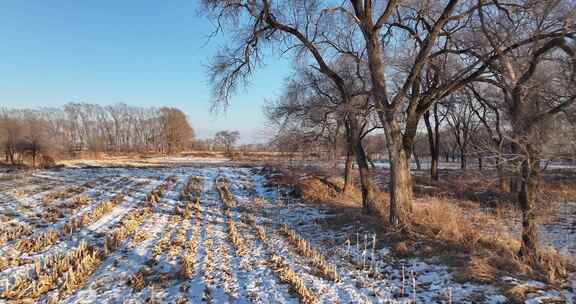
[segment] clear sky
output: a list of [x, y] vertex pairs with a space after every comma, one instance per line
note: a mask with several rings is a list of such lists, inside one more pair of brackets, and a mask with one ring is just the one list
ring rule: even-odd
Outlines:
[[0, 106], [27, 108], [47, 106], [60, 106], [68, 102], [84, 102], [102, 104], [123, 103], [140, 106], [175, 106], [186, 112], [199, 137], [206, 137], [221, 129], [240, 130], [243, 142], [260, 141], [264, 121], [261, 107], [265, 98], [275, 98], [280, 92], [281, 85], [290, 72], [290, 61], [277, 57], [270, 58], [265, 67], [257, 72], [250, 87], [236, 95], [226, 113], [217, 115], [210, 114], [210, 87], [206, 74], [206, 65], [219, 47], [229, 41], [223, 35], [209, 41], [208, 36], [213, 30], [212, 24], [198, 12], [200, 8], [197, 0], [173, 0], [167, 1], [146, 0], [0, 0]]

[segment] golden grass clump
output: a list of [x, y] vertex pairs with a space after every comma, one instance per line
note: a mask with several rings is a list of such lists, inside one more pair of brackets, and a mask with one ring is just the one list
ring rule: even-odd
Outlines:
[[223, 203], [223, 206], [225, 210], [233, 208], [236, 204], [235, 199], [233, 195], [229, 190], [229, 182], [226, 178], [222, 177], [217, 179], [216, 185], [219, 195]]
[[238, 231], [234, 220], [230, 217], [228, 217], [227, 222], [228, 225], [229, 239], [233, 245], [237, 256], [243, 256], [246, 252], [246, 250], [243, 238], [241, 236]]
[[534, 267], [541, 273], [543, 274], [545, 280], [549, 283], [554, 284], [568, 277], [570, 272], [575, 270], [573, 265], [571, 265], [567, 258], [563, 256], [556, 250], [552, 248], [546, 248], [541, 250], [540, 249], [538, 260], [534, 262]]
[[419, 233], [423, 233], [427, 236], [438, 240], [447, 241], [451, 243], [460, 245], [469, 250], [475, 249], [480, 240], [488, 235], [483, 235], [481, 231], [469, 218], [465, 216], [465, 212], [458, 206], [444, 200], [434, 199], [430, 198], [426, 203], [420, 203], [418, 207], [413, 209], [415, 209], [412, 217], [413, 225]]
[[307, 304], [312, 304], [317, 302], [316, 296], [305, 286], [304, 282], [289, 266], [285, 264], [280, 256], [274, 255], [271, 258], [272, 267], [278, 276], [281, 281], [290, 285], [292, 290], [297, 293], [300, 298], [301, 302]]
[[203, 185], [203, 179], [197, 175], [189, 177], [185, 186], [181, 193], [181, 197], [183, 201], [197, 203], [195, 202], [199, 202], [202, 193]]
[[162, 183], [153, 190], [146, 195], [145, 202], [150, 206], [152, 206], [158, 203], [170, 186], [177, 182], [177, 178], [174, 176], [169, 176], [169, 177], [165, 179]]
[[59, 238], [58, 232], [51, 229], [35, 237], [30, 238], [26, 239], [20, 240], [16, 243], [16, 249], [22, 252], [29, 253], [38, 252], [43, 249], [58, 242]]
[[134, 290], [139, 291], [145, 288], [146, 287], [145, 278], [143, 272], [139, 271], [129, 277], [128, 281], [128, 285], [132, 287]]
[[66, 255], [58, 254], [34, 262], [34, 276], [18, 276], [15, 281], [11, 286], [7, 286], [0, 296], [11, 300], [36, 299], [49, 291], [57, 288], [61, 291], [63, 295], [69, 294], [81, 286], [89, 276], [100, 264], [102, 260], [102, 252], [95, 247], [89, 246], [84, 242], [81, 242], [78, 247], [70, 251]]
[[224, 287], [225, 291], [229, 294], [234, 294], [235, 290], [234, 286], [236, 285], [233, 278], [232, 274], [231, 265], [229, 257], [227, 253], [228, 251], [224, 243], [222, 242], [219, 247], [220, 252], [222, 257], [220, 265], [222, 271], [221, 278], [229, 284], [225, 284]]
[[292, 178], [294, 181], [294, 185], [298, 190], [303, 200], [311, 202], [322, 202], [320, 203], [332, 202], [342, 204], [350, 204], [350, 202], [358, 202], [362, 200], [361, 192], [355, 187], [349, 187], [346, 193], [343, 192], [344, 182], [342, 178], [327, 177], [309, 176], [305, 178]]
[[10, 241], [15, 240], [23, 236], [26, 236], [32, 234], [32, 228], [31, 230], [28, 226], [18, 223], [14, 224], [16, 225], [5, 227], [0, 228], [0, 245]]
[[511, 303], [516, 303], [520, 304], [525, 302], [526, 296], [530, 293], [536, 292], [539, 290], [536, 287], [528, 284], [518, 284], [509, 289], [505, 291], [506, 296]]
[[192, 235], [190, 241], [185, 243], [185, 250], [180, 259], [181, 268], [179, 272], [181, 276], [187, 279], [191, 279], [194, 271], [194, 264], [196, 257], [196, 252], [200, 235], [201, 229], [201, 212], [198, 208], [195, 217], [195, 223], [192, 229]]
[[102, 261], [102, 252], [96, 248], [88, 246], [84, 243], [81, 243], [78, 249], [72, 252], [72, 267], [64, 274], [64, 282], [61, 289], [63, 295], [67, 295], [70, 294], [82, 286], [91, 274], [98, 268]]
[[489, 258], [477, 256], [473, 256], [465, 267], [463, 272], [457, 273], [457, 279], [464, 282], [467, 281], [473, 281], [481, 283], [492, 283], [496, 281], [498, 273], [498, 271], [491, 263]]
[[212, 239], [207, 238], [204, 243], [204, 247], [206, 251], [206, 253], [204, 267], [203, 272], [204, 270], [204, 277], [205, 281], [209, 284], [212, 284], [214, 280], [214, 275], [213, 277], [214, 269], [214, 244]]
[[306, 258], [308, 258], [311, 263], [322, 275], [328, 279], [337, 282], [341, 280], [336, 269], [336, 266], [331, 264], [326, 261], [325, 257], [311, 246], [308, 241], [301, 237], [293, 230], [284, 225], [279, 231], [280, 234], [286, 236], [291, 244], [295, 247], [298, 254]]
[[150, 215], [150, 209], [148, 208], [141, 209], [135, 210], [130, 213], [124, 218], [119, 227], [110, 232], [106, 235], [104, 247], [106, 255], [107, 255], [115, 249], [119, 247], [122, 241], [124, 241], [128, 236], [132, 235], [144, 220], [144, 219]]

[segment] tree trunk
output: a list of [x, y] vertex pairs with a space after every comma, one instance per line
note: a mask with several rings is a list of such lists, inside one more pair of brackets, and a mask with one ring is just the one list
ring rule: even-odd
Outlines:
[[[428, 110], [424, 116], [425, 126], [426, 124], [427, 133], [429, 144], [431, 160], [430, 169], [430, 175], [432, 180], [439, 180], [438, 174], [439, 152], [439, 137], [437, 125], [436, 126], [436, 133], [435, 135], [430, 122], [430, 115]], [[446, 153], [446, 160], [448, 163], [448, 156]], [[434, 106], [437, 107], [437, 105]]]
[[380, 207], [375, 200], [373, 185], [372, 186], [370, 171], [367, 160], [365, 152], [359, 140], [355, 145], [355, 150], [356, 160], [358, 167], [360, 177], [363, 207], [364, 212], [368, 214], [380, 214]]
[[478, 157], [478, 167], [479, 171], [482, 171], [483, 167], [483, 159], [482, 157]]
[[528, 160], [524, 160], [522, 164], [520, 185], [518, 193], [518, 199], [522, 214], [522, 243], [519, 255], [524, 258], [529, 259], [534, 259], [538, 257], [538, 227], [536, 222], [535, 205], [536, 198], [538, 187], [538, 181], [537, 170], [533, 169], [534, 164], [534, 160], [531, 155]]
[[501, 161], [502, 160], [497, 160], [497, 165], [496, 163], [499, 186], [499, 190], [503, 193], [509, 192], [510, 191], [508, 181], [506, 178], [505, 173], [504, 167]]
[[349, 126], [347, 129], [347, 139], [352, 147], [354, 155], [356, 156], [356, 163], [358, 166], [362, 196], [362, 201], [363, 211], [368, 214], [378, 214], [379, 210], [374, 199], [374, 192], [365, 152], [362, 146], [360, 131], [356, 119], [352, 118], [348, 120]]
[[467, 168], [467, 158], [465, 153], [461, 151], [460, 156], [461, 169], [464, 170], [468, 169]]
[[417, 170], [419, 171], [423, 168], [421, 168], [421, 163], [417, 153], [416, 154], [413, 150], [412, 156], [413, 155], [415, 163], [416, 163]]
[[403, 147], [403, 138], [400, 127], [400, 123], [396, 119], [392, 118], [386, 120], [385, 131], [386, 131], [391, 173], [389, 188], [390, 194], [390, 207], [389, 220], [392, 225], [403, 226], [407, 225], [409, 220], [409, 214], [412, 210], [412, 182], [409, 165], [410, 153]]
[[343, 193], [348, 193], [353, 186], [353, 175], [352, 177], [353, 169], [353, 160], [352, 156], [353, 156], [352, 146], [351, 144], [347, 144], [346, 158], [345, 163], [344, 176], [344, 180]]
[[373, 161], [371, 156], [369, 155], [371, 154], [366, 153], [366, 158], [372, 169], [373, 170], [377, 169], [376, 168], [375, 163]]

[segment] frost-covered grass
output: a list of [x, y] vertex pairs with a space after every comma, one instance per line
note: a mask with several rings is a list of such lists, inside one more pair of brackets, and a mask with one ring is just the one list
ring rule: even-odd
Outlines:
[[[40, 171], [27, 178], [35, 180], [33, 187], [15, 180], [2, 182], [14, 189], [2, 192], [0, 211], [2, 223], [14, 223], [0, 230], [0, 254], [0, 303], [16, 300], [46, 303], [51, 301], [65, 303], [411, 303], [504, 303], [517, 296], [528, 297], [531, 303], [543, 303], [542, 299], [560, 297], [570, 304], [575, 295], [568, 289], [550, 289], [543, 283], [508, 277], [496, 278], [497, 283], [485, 284], [457, 280], [452, 268], [433, 258], [399, 258], [369, 231], [357, 229], [357, 225], [331, 227], [321, 224], [337, 216], [321, 205], [307, 203], [285, 194], [291, 189], [268, 185], [268, 175], [256, 168], [213, 166], [206, 167], [64, 169], [59, 171]], [[83, 191], [54, 199], [48, 206], [67, 207], [55, 221], [42, 221], [32, 215], [49, 210], [43, 199], [47, 194], [81, 186]], [[17, 244], [23, 240], [33, 241], [50, 231], [55, 231], [57, 236], [31, 250]], [[513, 294], [503, 292], [500, 285], [512, 286]], [[80, 204], [74, 202], [82, 195], [86, 196]], [[59, 257], [66, 261], [64, 265], [57, 264]], [[47, 189], [45, 185], [55, 185], [56, 189]], [[106, 203], [121, 197], [112, 204]]]

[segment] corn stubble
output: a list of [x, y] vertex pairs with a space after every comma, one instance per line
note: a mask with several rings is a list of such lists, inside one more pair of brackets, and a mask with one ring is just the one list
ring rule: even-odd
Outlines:
[[4, 228], [4, 227], [0, 228], [0, 245], [2, 245], [10, 241], [15, 240], [23, 236], [26, 236], [32, 234], [32, 230], [27, 226], [19, 223], [17, 223], [11, 227], [8, 227]]
[[65, 295], [69, 294], [81, 286], [87, 279], [92, 272], [97, 269], [101, 263], [104, 256], [102, 251], [94, 246], [89, 246], [85, 242], [81, 242], [78, 247], [70, 251], [66, 254], [57, 254], [35, 262], [34, 265], [34, 276], [30, 278], [22, 276], [18, 276], [13, 284], [5, 289], [0, 296], [7, 299], [13, 300], [34, 299], [38, 298], [50, 290], [59, 289], [61, 295]]
[[[289, 284], [291, 288], [299, 297], [302, 303], [309, 304], [317, 303], [318, 301], [316, 296], [306, 287], [302, 278], [295, 272], [291, 269], [289, 265], [284, 262], [281, 256], [273, 254], [270, 259], [270, 263], [275, 273], [282, 282]], [[248, 216], [243, 219], [254, 228], [258, 237], [265, 247], [269, 249], [271, 248], [264, 228], [256, 223], [253, 217]]]
[[76, 231], [93, 223], [100, 219], [108, 213], [122, 201], [124, 197], [121, 195], [117, 195], [109, 201], [104, 202], [95, 207], [92, 211], [70, 220], [58, 231], [51, 229], [39, 235], [17, 241], [15, 248], [21, 252], [28, 253], [28, 254], [40, 252], [48, 247], [57, 243], [63, 238], [70, 235]]
[[325, 257], [311, 246], [308, 241], [303, 238], [297, 234], [297, 232], [291, 229], [284, 225], [279, 231], [280, 234], [286, 236], [291, 244], [295, 247], [298, 254], [306, 258], [308, 258], [312, 265], [325, 277], [335, 282], [339, 282], [340, 278], [336, 269], [336, 266], [331, 264], [326, 261]]
[[[59, 299], [69, 295], [81, 287], [89, 277], [113, 251], [119, 247], [123, 241], [137, 233], [141, 224], [151, 213], [149, 206], [155, 203], [147, 201], [148, 207], [134, 210], [125, 215], [116, 228], [106, 233], [103, 244], [89, 245], [84, 241], [80, 241], [79, 245], [66, 253], [59, 253], [34, 261], [33, 272], [29, 275], [25, 274], [17, 276], [12, 284], [8, 286], [0, 293], [0, 297], [18, 302], [23, 302], [37, 299], [48, 292], [54, 290], [59, 290], [56, 296], [52, 295], [46, 300], [50, 303], [57, 303]], [[97, 206], [89, 213], [71, 220], [59, 231], [50, 230], [38, 236], [17, 242], [16, 247], [24, 252], [36, 252], [58, 241], [59, 237], [70, 235], [75, 231], [96, 221], [108, 213], [122, 201], [124, 197], [118, 194], [112, 200], [104, 202]], [[166, 189], [175, 182], [175, 178], [169, 178], [154, 191], [158, 200]], [[18, 264], [19, 260], [9, 257], [0, 260], [0, 266], [7, 264]]]
[[224, 213], [226, 218], [226, 222], [228, 226], [228, 237], [230, 241], [233, 245], [237, 256], [243, 256], [246, 252], [246, 246], [244, 240], [238, 230], [231, 210], [236, 204], [234, 196], [229, 190], [229, 184], [228, 180], [224, 178], [220, 178], [217, 182], [216, 186], [220, 197], [223, 203]]

